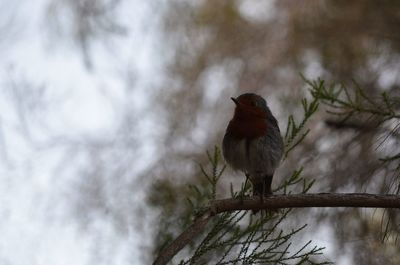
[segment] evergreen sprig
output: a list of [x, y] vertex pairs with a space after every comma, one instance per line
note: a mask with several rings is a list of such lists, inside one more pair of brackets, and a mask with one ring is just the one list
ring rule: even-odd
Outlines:
[[373, 97], [367, 94], [365, 90], [359, 86], [357, 82], [353, 81], [354, 86], [350, 89], [343, 84], [338, 85], [334, 83], [326, 87], [325, 81], [320, 79], [314, 80], [310, 80], [304, 77], [303, 76], [304, 81], [309, 85], [311, 94], [315, 100], [319, 101], [332, 108], [328, 112], [332, 114], [341, 116], [347, 119], [357, 113], [365, 113], [375, 115], [381, 117], [385, 120], [394, 119], [400, 119], [400, 114], [396, 108], [398, 108], [400, 103], [400, 98], [390, 96], [387, 92], [383, 92], [378, 95]]
[[[381, 124], [386, 121], [392, 121], [392, 128], [382, 142], [387, 140], [392, 135], [394, 139], [396, 134], [400, 127], [400, 98], [392, 95], [385, 91], [374, 95], [369, 95], [358, 83], [353, 80], [353, 86], [350, 88], [342, 84], [338, 85], [332, 82], [328, 87], [322, 79], [312, 80], [303, 77], [304, 81], [308, 84], [310, 92], [314, 99], [319, 102], [328, 107], [327, 112], [340, 118], [339, 124], [343, 124], [352, 117], [359, 114], [366, 114], [377, 119]], [[383, 214], [381, 223], [382, 237], [382, 241], [392, 240], [397, 244], [400, 232], [396, 219], [396, 214], [391, 210], [385, 209]], [[379, 159], [384, 163], [395, 163], [394, 176], [389, 184], [388, 191], [390, 190], [396, 194], [400, 194], [400, 152]], [[397, 142], [399, 137], [397, 133]]]
[[310, 131], [310, 129], [303, 129], [310, 118], [318, 109], [319, 104], [317, 99], [315, 99], [309, 103], [309, 102], [306, 98], [302, 98], [302, 105], [304, 113], [301, 122], [297, 124], [292, 114], [288, 118], [287, 127], [285, 137], [285, 149], [284, 158], [288, 157], [289, 152], [293, 150], [297, 145], [303, 141]]

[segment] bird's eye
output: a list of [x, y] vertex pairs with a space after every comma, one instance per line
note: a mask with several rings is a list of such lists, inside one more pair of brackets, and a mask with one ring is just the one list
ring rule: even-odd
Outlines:
[[251, 101], [251, 105], [254, 107], [257, 107], [257, 102], [255, 101]]

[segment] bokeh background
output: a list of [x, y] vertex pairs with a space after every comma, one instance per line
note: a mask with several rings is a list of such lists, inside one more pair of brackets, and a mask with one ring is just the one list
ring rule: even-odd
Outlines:
[[[0, 0], [0, 264], [11, 265], [40, 264], [149, 264], [158, 248], [167, 240], [174, 237], [185, 225], [178, 217], [185, 214], [184, 199], [188, 184], [202, 183], [197, 163], [207, 163], [205, 152], [219, 145], [234, 107], [229, 98], [248, 91], [263, 94], [285, 133], [288, 115], [301, 116], [301, 98], [310, 96], [300, 74], [312, 79], [317, 77], [351, 87], [357, 84], [373, 98], [385, 91], [393, 96], [400, 96], [400, 1], [284, 0], [275, 1], [237, 0], [166, 1], [114, 0]], [[276, 174], [273, 186], [295, 169], [304, 166], [304, 177], [317, 180], [310, 192], [351, 192], [396, 193], [396, 168], [390, 164], [383, 165], [378, 159], [399, 150], [399, 136], [395, 122], [382, 122], [375, 117], [361, 117], [351, 121], [351, 126], [337, 126], [333, 117], [321, 109], [308, 124], [312, 131], [286, 160]], [[398, 230], [398, 214], [373, 209], [299, 209], [291, 215], [291, 222], [310, 224], [302, 236], [326, 247], [323, 256], [340, 264], [400, 264], [397, 237], [382, 238], [382, 227]], [[228, 169], [219, 185], [218, 197], [229, 197], [229, 183], [240, 183], [244, 177]], [[388, 223], [384, 216], [393, 216]]]

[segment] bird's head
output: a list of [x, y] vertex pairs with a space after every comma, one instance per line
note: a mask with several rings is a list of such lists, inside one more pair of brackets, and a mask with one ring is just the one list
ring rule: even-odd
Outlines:
[[234, 119], [250, 119], [259, 118], [263, 119], [267, 118], [268, 111], [267, 110], [267, 105], [265, 99], [258, 95], [253, 93], [245, 93], [236, 98], [231, 98], [236, 105]]

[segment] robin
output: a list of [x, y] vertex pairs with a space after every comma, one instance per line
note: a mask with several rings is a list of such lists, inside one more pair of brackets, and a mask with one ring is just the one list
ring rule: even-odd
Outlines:
[[252, 184], [253, 188], [253, 196], [259, 195], [262, 201], [264, 196], [272, 195], [271, 185], [274, 172], [278, 165], [282, 157], [283, 151], [283, 140], [281, 136], [277, 121], [270, 111], [264, 98], [256, 94], [250, 93], [245, 93], [236, 98], [231, 98], [236, 105], [234, 115], [227, 127], [223, 140], [223, 155], [226, 161], [233, 169], [243, 171]]

